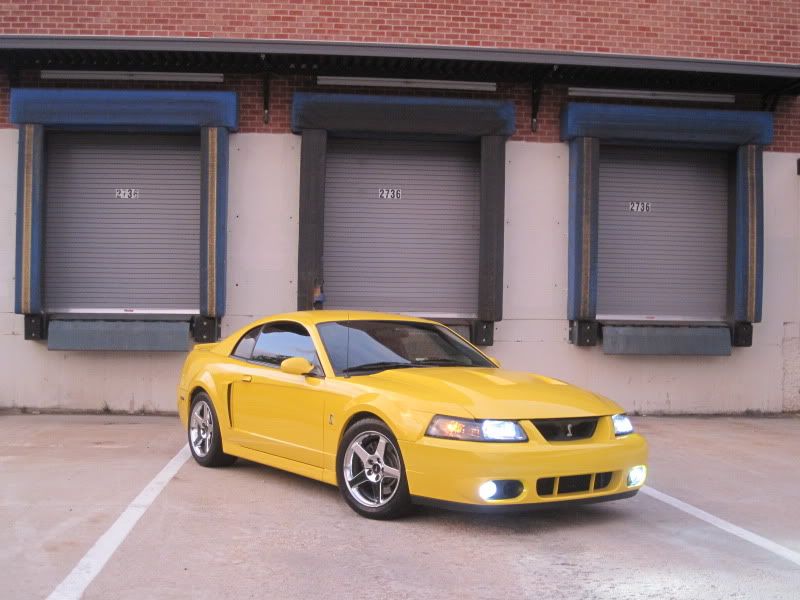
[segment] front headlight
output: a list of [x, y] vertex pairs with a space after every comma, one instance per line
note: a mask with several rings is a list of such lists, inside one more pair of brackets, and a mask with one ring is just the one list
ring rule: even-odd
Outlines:
[[437, 415], [431, 420], [425, 435], [432, 437], [470, 441], [489, 442], [524, 442], [528, 440], [527, 436], [517, 421], [495, 420], [485, 420], [481, 421]]
[[618, 436], [627, 435], [633, 433], [634, 429], [632, 424], [629, 418], [624, 414], [617, 414], [612, 416], [612, 420], [613, 422], [615, 435]]

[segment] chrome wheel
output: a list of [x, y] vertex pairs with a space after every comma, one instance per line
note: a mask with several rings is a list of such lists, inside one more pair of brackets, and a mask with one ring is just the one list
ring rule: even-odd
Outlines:
[[213, 416], [211, 408], [206, 400], [200, 400], [195, 403], [191, 413], [189, 431], [191, 447], [196, 456], [203, 458], [207, 456], [212, 447], [214, 427]]
[[354, 438], [348, 446], [343, 459], [343, 468], [344, 482], [349, 493], [359, 504], [368, 507], [380, 507], [390, 502], [398, 490], [401, 480], [401, 464], [399, 454], [391, 440], [382, 433], [375, 431], [366, 431]]

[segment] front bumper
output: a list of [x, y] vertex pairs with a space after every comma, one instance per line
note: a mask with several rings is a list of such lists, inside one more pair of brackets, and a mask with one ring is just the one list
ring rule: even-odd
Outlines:
[[[482, 443], [424, 437], [414, 442], [399, 441], [405, 464], [410, 494], [420, 503], [451, 504], [481, 507], [506, 507], [567, 502], [612, 500], [633, 495], [641, 486], [628, 487], [627, 482], [628, 471], [634, 466], [647, 464], [648, 447], [645, 439], [636, 433], [615, 438], [606, 421], [611, 419], [601, 419], [594, 437], [587, 440], [564, 442], [546, 442], [529, 422], [520, 422], [531, 440], [525, 443]], [[514, 498], [498, 500], [483, 500], [478, 493], [480, 485], [491, 480], [516, 480], [522, 484], [522, 492]], [[574, 491], [565, 484], [565, 491], [559, 490], [558, 482], [549, 490], [537, 482], [548, 479], [567, 482], [568, 477], [588, 475], [591, 482], [585, 490]]]
[[461, 503], [439, 500], [418, 496], [412, 496], [413, 503], [433, 507], [462, 512], [501, 514], [511, 514], [571, 506], [597, 503], [618, 500], [633, 497], [638, 493], [639, 489], [634, 489], [621, 493], [600, 495], [576, 499], [563, 499], [556, 501], [546, 501], [530, 503], [502, 503], [496, 502], [492, 503], [474, 504]]

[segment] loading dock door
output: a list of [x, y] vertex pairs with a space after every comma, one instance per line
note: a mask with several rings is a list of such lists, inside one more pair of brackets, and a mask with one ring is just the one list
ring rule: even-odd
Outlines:
[[728, 155], [722, 152], [634, 147], [600, 146], [597, 315], [600, 320], [724, 321], [727, 313], [728, 251]]
[[323, 269], [327, 308], [345, 308], [410, 313], [434, 317], [476, 317], [478, 307], [480, 149], [477, 143], [416, 141], [330, 139], [328, 145], [325, 198]]
[[50, 133], [47, 139], [46, 216], [45, 238], [45, 301], [48, 312], [118, 312], [197, 313], [199, 308], [200, 156], [200, 136], [76, 133]]

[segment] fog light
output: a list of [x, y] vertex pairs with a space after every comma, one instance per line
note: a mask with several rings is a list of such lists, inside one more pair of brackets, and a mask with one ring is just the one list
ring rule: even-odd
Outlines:
[[491, 499], [497, 492], [497, 487], [494, 481], [488, 481], [479, 486], [479, 494], [482, 500], [486, 501]]
[[642, 465], [632, 467], [628, 473], [627, 482], [627, 487], [636, 487], [642, 485], [646, 478], [647, 467]]

